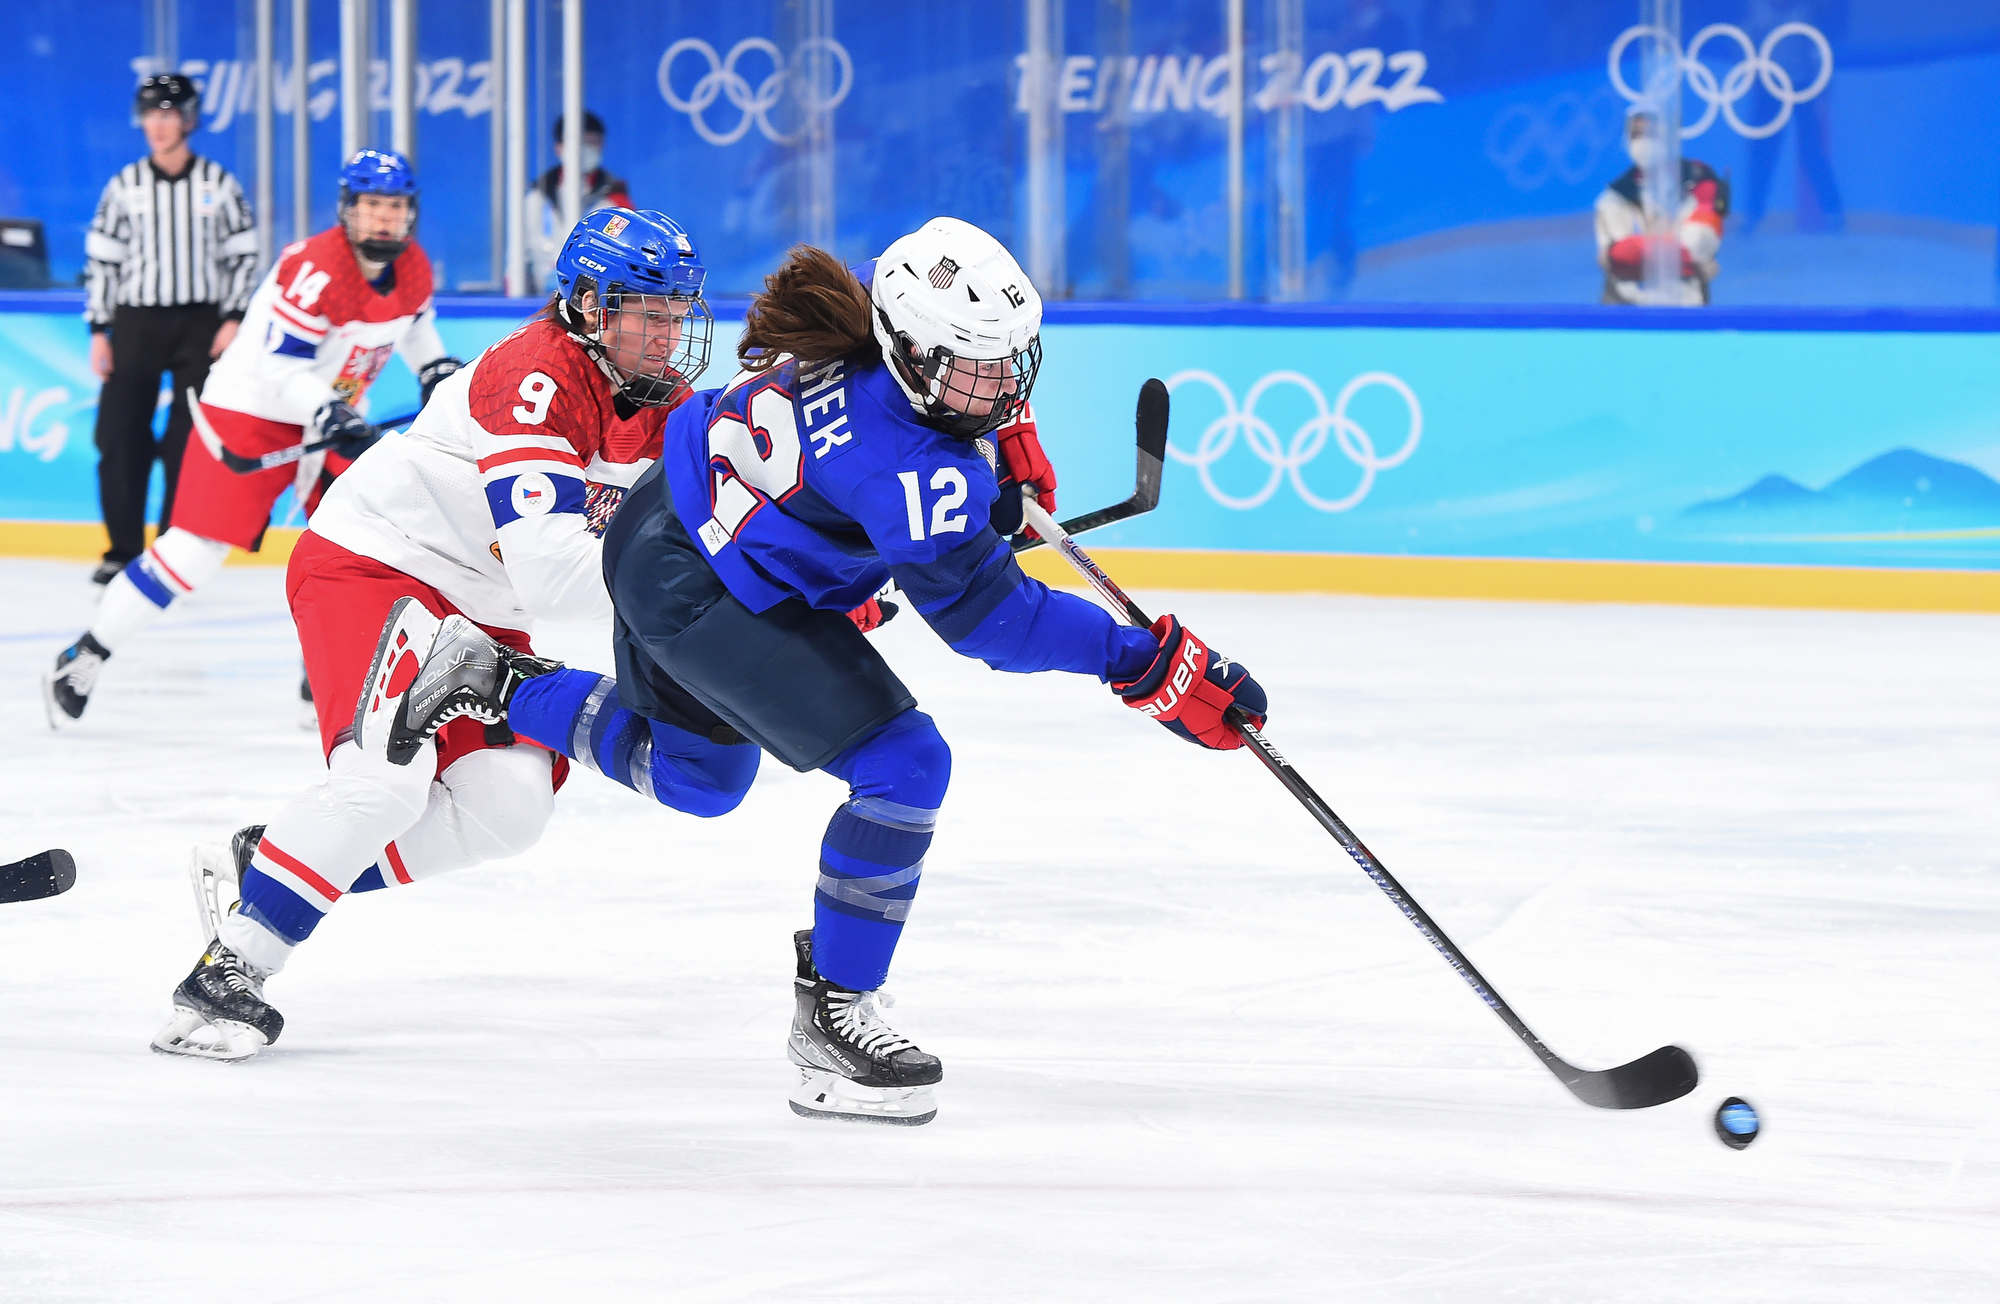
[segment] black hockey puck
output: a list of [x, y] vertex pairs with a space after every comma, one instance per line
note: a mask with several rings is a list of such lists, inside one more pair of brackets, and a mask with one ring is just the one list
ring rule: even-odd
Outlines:
[[1717, 1136], [1726, 1145], [1739, 1151], [1750, 1145], [1759, 1135], [1761, 1123], [1757, 1112], [1749, 1103], [1738, 1097], [1729, 1097], [1717, 1108], [1714, 1118], [1714, 1125]]

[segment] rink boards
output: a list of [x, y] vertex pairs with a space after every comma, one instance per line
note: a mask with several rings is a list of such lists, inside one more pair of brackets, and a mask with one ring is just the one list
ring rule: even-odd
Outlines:
[[[1152, 587], [1903, 609], [2000, 610], [2000, 314], [1437, 312], [1058, 305], [1051, 308], [1036, 406], [1067, 514], [1123, 497], [1132, 487], [1132, 396], [1149, 374], [1168, 380], [1175, 404], [1161, 507], [1090, 537], [1124, 582]], [[16, 296], [0, 303], [0, 553], [91, 557], [100, 549], [91, 433], [96, 397], [75, 296]], [[532, 311], [527, 302], [463, 299], [441, 303], [446, 345], [469, 358]], [[742, 305], [722, 305], [709, 384], [726, 380]], [[377, 412], [413, 406], [414, 384], [399, 364], [372, 391]], [[286, 552], [287, 499], [265, 559]]]

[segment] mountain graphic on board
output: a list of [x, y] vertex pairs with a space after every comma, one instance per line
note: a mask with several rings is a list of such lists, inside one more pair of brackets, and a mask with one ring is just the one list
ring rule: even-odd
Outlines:
[[1908, 447], [1878, 455], [1816, 491], [1780, 474], [1767, 475], [1736, 495], [1694, 504], [1681, 514], [1686, 526], [1788, 531], [1888, 531], [2000, 527], [2000, 482], [1967, 464], [1935, 457]]

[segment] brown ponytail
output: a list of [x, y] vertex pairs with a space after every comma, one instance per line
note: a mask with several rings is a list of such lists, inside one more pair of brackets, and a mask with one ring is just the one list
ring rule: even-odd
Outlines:
[[753, 371], [767, 370], [784, 353], [809, 363], [833, 361], [859, 351], [879, 349], [872, 332], [872, 308], [869, 295], [852, 272], [835, 255], [811, 245], [794, 246], [781, 266], [766, 277], [763, 290], [751, 302], [737, 350], [743, 368]]

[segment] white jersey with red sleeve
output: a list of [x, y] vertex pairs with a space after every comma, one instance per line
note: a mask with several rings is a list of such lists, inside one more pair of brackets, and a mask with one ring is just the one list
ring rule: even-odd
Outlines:
[[445, 353], [432, 308], [433, 274], [426, 254], [413, 242], [391, 263], [392, 277], [372, 285], [366, 279], [343, 229], [336, 226], [285, 248], [272, 271], [255, 290], [236, 338], [212, 367], [200, 397], [207, 404], [286, 424], [305, 425], [323, 403], [340, 398], [365, 411], [365, 393], [395, 351], [414, 372]]
[[528, 632], [536, 618], [576, 619], [608, 626], [611, 608], [600, 571], [601, 518], [593, 532], [589, 509], [605, 495], [623, 493], [659, 455], [668, 407], [633, 409], [616, 399], [612, 382], [573, 336], [553, 321], [537, 320], [517, 330], [440, 384], [411, 428], [374, 446], [333, 485], [311, 520], [311, 530], [353, 552], [375, 558], [433, 587], [479, 624]]

